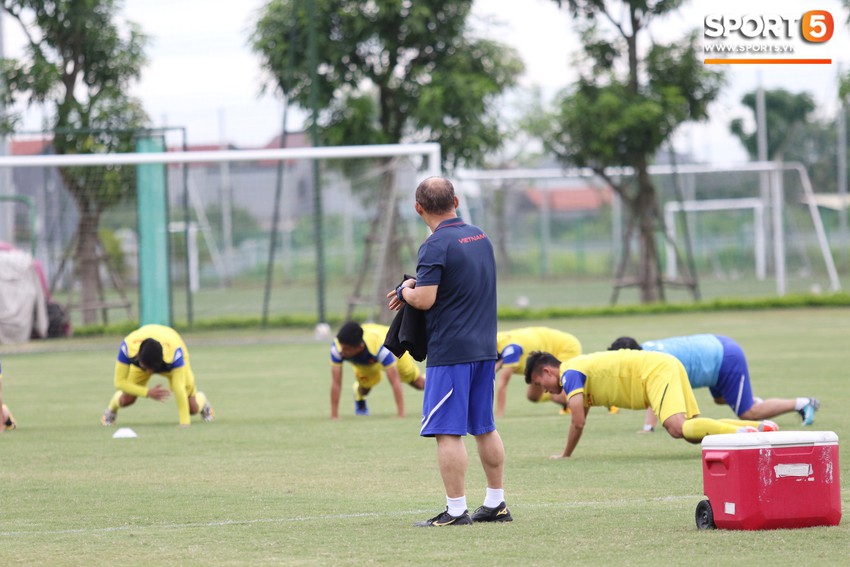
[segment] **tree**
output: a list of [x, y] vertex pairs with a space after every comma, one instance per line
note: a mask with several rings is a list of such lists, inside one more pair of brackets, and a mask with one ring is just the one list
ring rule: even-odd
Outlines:
[[[808, 93], [793, 94], [784, 89], [764, 91], [764, 99], [767, 141], [767, 154], [769, 160], [782, 160], [791, 143], [795, 138], [795, 133], [803, 127], [808, 121], [810, 113], [815, 109], [814, 101]], [[733, 120], [730, 124], [730, 129], [733, 134], [738, 137], [752, 159], [757, 159], [758, 153], [757, 128], [750, 132], [746, 132], [743, 120], [739, 118]], [[741, 102], [756, 116], [757, 93], [752, 92], [744, 95]]]
[[[551, 127], [543, 131], [546, 146], [566, 164], [590, 168], [607, 182], [621, 197], [629, 216], [620, 275], [628, 260], [630, 236], [636, 226], [638, 232], [639, 254], [635, 283], [639, 286], [641, 302], [664, 300], [664, 283], [659, 265], [656, 234], [661, 227], [656, 192], [648, 168], [652, 157], [670, 138], [678, 126], [687, 121], [707, 119], [709, 105], [717, 96], [723, 80], [722, 74], [707, 68], [698, 57], [695, 32], [672, 44], [652, 43], [646, 51], [638, 44], [646, 37], [651, 23], [674, 11], [682, 4], [682, 0], [625, 0], [614, 2], [603, 0], [554, 0], [561, 6], [566, 6], [576, 20], [583, 41], [586, 60], [580, 67], [580, 77], [576, 84], [560, 96]], [[611, 177], [604, 170], [614, 166], [632, 166], [636, 182], [632, 185]]]
[[[503, 44], [473, 37], [467, 23], [473, 0], [272, 0], [260, 14], [250, 42], [273, 79], [269, 85], [302, 108], [310, 108], [312, 95], [321, 111], [318, 118], [322, 143], [330, 145], [369, 144], [436, 141], [441, 144], [445, 165], [450, 168], [460, 163], [475, 164], [502, 142], [499, 117], [492, 103], [506, 89], [514, 84], [523, 67], [515, 51]], [[394, 285], [400, 274], [398, 254], [401, 247], [390, 245], [385, 265], [390, 267], [383, 287]], [[309, 56], [308, 28], [316, 25], [316, 85], [312, 84], [314, 69]], [[379, 202], [389, 203], [394, 179], [385, 175]], [[398, 214], [395, 208], [381, 212], [395, 227]], [[394, 226], [388, 233], [396, 234]]]
[[[3, 71], [7, 89], [4, 95], [8, 106], [21, 99], [29, 104], [42, 103], [53, 108], [54, 151], [58, 154], [80, 154], [133, 151], [134, 130], [149, 122], [139, 102], [128, 94], [130, 84], [139, 78], [145, 60], [144, 49], [147, 39], [135, 23], [119, 21], [120, 0], [3, 0], [2, 9], [18, 22], [28, 41], [26, 59], [3, 61]], [[67, 189], [74, 198], [79, 214], [74, 256], [77, 273], [80, 279], [83, 306], [95, 304], [100, 290], [98, 225], [103, 211], [135, 194], [135, 171], [134, 167], [118, 166], [114, 167], [63, 167], [60, 172]], [[83, 323], [96, 323], [97, 310], [89, 308], [83, 310]]]

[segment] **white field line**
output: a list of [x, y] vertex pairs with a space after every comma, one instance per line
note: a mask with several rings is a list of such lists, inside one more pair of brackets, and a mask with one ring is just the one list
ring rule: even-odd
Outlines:
[[[52, 530], [30, 530], [0, 531], [0, 537], [33, 536], [122, 532], [131, 531], [187, 529], [262, 524], [318, 521], [407, 516], [422, 516], [435, 513], [431, 510], [416, 510], [382, 513], [335, 514], [281, 518], [268, 518], [241, 520], [224, 520], [203, 522], [139, 525], [127, 525], [98, 528], [83, 528]], [[692, 501], [695, 505], [704, 496], [687, 496], [682, 495], [645, 499], [619, 500], [592, 502], [546, 502], [520, 505], [517, 509], [572, 508], [582, 508], [619, 507], [638, 504], [675, 502], [680, 501]]]
[[[202, 528], [266, 524], [354, 519], [359, 518], [371, 518], [413, 516], [417, 517], [432, 514], [434, 509], [378, 513], [336, 514], [241, 520], [224, 520], [203, 522], [139, 525], [127, 525], [98, 528], [84, 528], [53, 530], [21, 530], [0, 532], [0, 537], [11, 538], [19, 536], [38, 536], [72, 534], [87, 534], [134, 531]], [[704, 499], [704, 495], [673, 495], [646, 499], [626, 499], [601, 501], [543, 502], [517, 505], [517, 510], [555, 508], [569, 509], [590, 508], [615, 508], [646, 504], [691, 503], [695, 506], [700, 500]], [[841, 493], [846, 497], [850, 493], [850, 489], [842, 489]]]

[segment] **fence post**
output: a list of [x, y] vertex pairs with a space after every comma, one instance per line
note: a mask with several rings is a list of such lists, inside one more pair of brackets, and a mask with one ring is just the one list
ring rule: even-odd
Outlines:
[[[171, 325], [171, 301], [168, 236], [168, 217], [165, 175], [165, 164], [141, 164], [137, 166], [137, 190], [139, 241], [139, 283], [140, 319], [141, 325], [152, 324]], [[137, 153], [165, 152], [164, 141], [161, 137], [145, 137], [137, 139]]]

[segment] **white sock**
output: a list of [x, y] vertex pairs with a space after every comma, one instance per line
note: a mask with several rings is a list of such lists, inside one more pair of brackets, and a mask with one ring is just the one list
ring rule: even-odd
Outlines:
[[486, 496], [483, 505], [489, 508], [495, 508], [499, 506], [504, 499], [504, 489], [496, 489], [487, 487], [486, 492]]
[[804, 397], [799, 397], [801, 398], [796, 398], [795, 409], [796, 410], [800, 410], [810, 403], [810, 398]]
[[467, 511], [467, 504], [465, 495], [457, 498], [452, 498], [446, 497], [448, 513], [451, 515], [456, 517], [461, 515]]

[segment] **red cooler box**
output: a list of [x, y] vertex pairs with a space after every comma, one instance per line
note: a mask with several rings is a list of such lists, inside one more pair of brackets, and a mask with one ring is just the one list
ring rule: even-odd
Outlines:
[[818, 431], [792, 431], [786, 432], [745, 433], [706, 436], [702, 442], [702, 460], [704, 492], [708, 499], [699, 503], [696, 513], [697, 527], [704, 529], [714, 528], [750, 530], [806, 527], [840, 524], [841, 508], [838, 437], [834, 432]]

